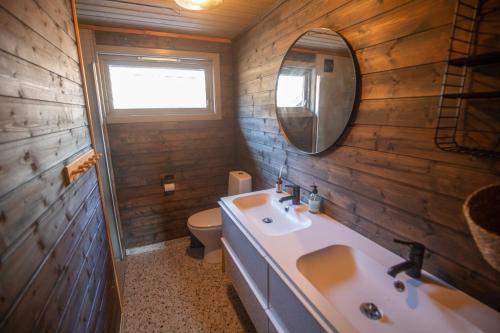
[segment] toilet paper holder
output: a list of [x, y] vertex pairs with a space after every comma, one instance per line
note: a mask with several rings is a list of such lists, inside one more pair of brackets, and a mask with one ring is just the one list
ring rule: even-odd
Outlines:
[[161, 180], [161, 185], [165, 195], [171, 195], [174, 193], [175, 189], [175, 179], [174, 175], [165, 175]]

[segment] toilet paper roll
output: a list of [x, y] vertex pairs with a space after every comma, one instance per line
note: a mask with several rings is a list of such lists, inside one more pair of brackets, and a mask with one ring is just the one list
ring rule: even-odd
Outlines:
[[167, 184], [163, 184], [164, 192], [166, 193], [175, 191], [175, 183], [165, 183]]

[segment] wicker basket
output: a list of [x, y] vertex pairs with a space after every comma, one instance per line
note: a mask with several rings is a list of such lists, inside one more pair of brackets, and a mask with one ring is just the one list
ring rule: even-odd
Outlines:
[[469, 195], [463, 206], [463, 212], [473, 237], [484, 259], [494, 268], [500, 272], [500, 184], [493, 184], [481, 188]]

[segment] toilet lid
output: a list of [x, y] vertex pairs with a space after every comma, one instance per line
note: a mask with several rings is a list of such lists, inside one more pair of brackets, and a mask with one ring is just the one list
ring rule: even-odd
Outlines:
[[222, 225], [221, 213], [220, 208], [213, 208], [215, 209], [210, 209], [199, 212], [193, 215], [188, 218], [188, 224], [193, 227], [198, 228], [206, 228], [218, 226]]

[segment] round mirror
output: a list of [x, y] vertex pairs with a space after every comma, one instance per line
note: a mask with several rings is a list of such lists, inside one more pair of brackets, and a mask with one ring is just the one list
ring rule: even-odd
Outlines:
[[338, 34], [328, 29], [313, 29], [301, 35], [289, 49], [282, 62], [278, 76], [276, 91], [276, 110], [278, 120], [289, 142], [301, 151], [311, 154], [322, 152], [332, 146], [341, 136], [347, 126], [355, 105], [357, 96], [357, 68], [353, 53], [344, 39]]

